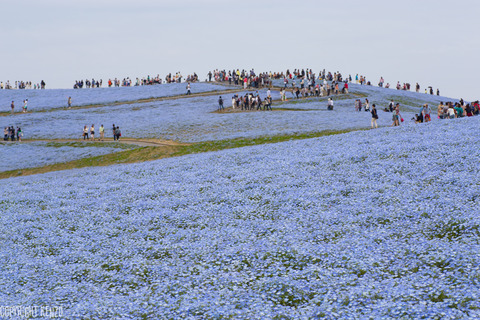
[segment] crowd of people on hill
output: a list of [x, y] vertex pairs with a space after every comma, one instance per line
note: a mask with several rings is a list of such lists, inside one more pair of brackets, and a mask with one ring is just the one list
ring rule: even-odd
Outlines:
[[[479, 100], [469, 103], [465, 102], [462, 98], [459, 102], [448, 102], [446, 103], [440, 102], [437, 108], [437, 119], [452, 119], [466, 117], [476, 116], [480, 114], [480, 105]], [[363, 110], [372, 114], [371, 128], [377, 128], [378, 113], [375, 104], [372, 104], [372, 109], [370, 109], [370, 105], [367, 97], [363, 106], [360, 99], [355, 100], [355, 111], [361, 111]], [[392, 113], [392, 126], [398, 126], [405, 120], [401, 117], [400, 110], [400, 104], [391, 100], [388, 106], [383, 111]], [[417, 123], [424, 123], [432, 121], [432, 110], [428, 104], [421, 105], [419, 112], [411, 119]]]
[[85, 88], [97, 88], [102, 87], [102, 80], [97, 81], [94, 79], [90, 80], [86, 79], [85, 81], [83, 80], [76, 81], [74, 87], [72, 88], [76, 89], [80, 89], [84, 87], [85, 85]]
[[46, 84], [44, 80], [43, 80], [39, 83], [35, 84], [34, 82], [33, 86], [31, 81], [15, 81], [14, 85], [10, 84], [10, 81], [6, 81], [5, 84], [2, 80], [0, 83], [0, 89], [36, 89], [34, 90], [41, 89], [45, 89]]
[[21, 142], [22, 136], [23, 138], [23, 133], [20, 127], [18, 127], [17, 125], [16, 130], [14, 126], [9, 126], [11, 127], [5, 127], [4, 130], [4, 141], [8, 141], [9, 139], [12, 141], [17, 141]]
[[[447, 102], [445, 105], [442, 101], [438, 106], [437, 111], [437, 115], [438, 119], [450, 119], [466, 117], [476, 116], [480, 114], [480, 106], [478, 100], [470, 104], [461, 99], [460, 101], [455, 103], [451, 102]], [[424, 122], [426, 113], [430, 114], [430, 109], [428, 105], [424, 105], [420, 110], [419, 114], [417, 115], [416, 122]]]
[[[259, 110], [268, 111], [268, 110], [272, 111], [272, 99], [271, 94], [269, 89], [267, 92], [267, 96], [262, 100], [258, 91], [254, 93], [247, 93], [243, 96], [236, 95], [232, 96], [232, 110], [238, 109], [244, 111], [248, 111]], [[219, 102], [219, 110], [224, 110], [223, 104], [223, 100], [220, 95]]]
[[212, 80], [216, 82], [227, 82], [231, 85], [243, 85], [244, 89], [251, 88], [256, 88], [270, 86], [272, 85], [271, 78], [267, 73], [261, 73], [257, 75], [253, 69], [248, 72], [244, 70], [240, 71], [239, 69], [230, 71], [220, 70], [216, 69], [216, 70], [208, 72], [207, 77], [207, 82], [212, 82]]
[[[108, 87], [129, 87], [133, 86], [154, 85], [165, 83], [181, 83], [183, 78], [182, 74], [178, 72], [174, 74], [170, 73], [166, 75], [163, 79], [158, 75], [152, 78], [149, 74], [147, 77], [140, 78], [136, 77], [135, 82], [129, 77], [124, 78], [121, 80], [116, 78], [107, 80]], [[102, 80], [95, 81], [94, 79], [90, 80], [86, 79], [87, 80], [82, 80], [76, 81], [73, 87], [74, 89], [91, 88], [98, 88], [102, 87]], [[187, 76], [184, 82], [198, 82], [199, 80], [198, 75], [195, 73]]]
[[[350, 74], [348, 77], [343, 78], [340, 72], [333, 73], [323, 70], [319, 72], [317, 77], [312, 69], [296, 69], [292, 72], [288, 69], [284, 72], [262, 72], [257, 75], [253, 69], [249, 71], [237, 69], [229, 71], [216, 69], [208, 72], [206, 81], [211, 82], [227, 82], [231, 85], [243, 85], [245, 89], [250, 88], [255, 88], [271, 86], [273, 80], [283, 79], [285, 89], [291, 83], [295, 88], [295, 81], [301, 80], [310, 82], [312, 79], [322, 81], [322, 80], [349, 83], [354, 82], [361, 85], [372, 85], [371, 81], [367, 81], [366, 77], [357, 73], [354, 80]], [[411, 87], [410, 83], [403, 83], [403, 86], [398, 80], [396, 87], [397, 90], [402, 90], [409, 91]], [[384, 78], [380, 77], [378, 84], [379, 87], [390, 88], [390, 84], [385, 82]], [[435, 94], [433, 88], [430, 86], [425, 89], [425, 93]], [[420, 85], [416, 83], [415, 88], [416, 92], [420, 92]], [[436, 95], [440, 95], [439, 89], [436, 89]]]

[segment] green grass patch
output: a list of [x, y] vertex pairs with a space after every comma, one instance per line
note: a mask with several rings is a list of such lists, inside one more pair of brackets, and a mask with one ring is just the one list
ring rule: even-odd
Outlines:
[[47, 147], [59, 148], [62, 147], [68, 147], [81, 148], [90, 147], [107, 148], [105, 147], [114, 148], [124, 149], [126, 150], [138, 148], [138, 146], [129, 144], [110, 142], [89, 141], [83, 142], [80, 141], [76, 142], [57, 142], [53, 141], [55, 142], [48, 142], [44, 145]]
[[227, 149], [236, 148], [282, 142], [287, 141], [307, 139], [346, 133], [356, 130], [351, 130], [341, 130], [335, 131], [331, 130], [316, 132], [286, 135], [267, 136], [254, 138], [241, 138], [224, 140], [204, 142], [197, 143], [181, 147], [181, 149], [174, 155], [177, 156], [195, 153], [199, 153], [215, 151]]

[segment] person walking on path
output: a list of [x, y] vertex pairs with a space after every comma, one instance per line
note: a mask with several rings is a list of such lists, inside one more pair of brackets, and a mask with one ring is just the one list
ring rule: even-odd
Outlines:
[[88, 128], [85, 124], [83, 131], [83, 140], [87, 140], [88, 138]]
[[23, 113], [27, 113], [27, 111], [28, 105], [27, 107], [28, 103], [28, 99], [25, 99], [24, 102], [23, 109]]
[[95, 139], [94, 140], [95, 130], [94, 125], [93, 123], [90, 129], [91, 140], [94, 141]]
[[375, 124], [375, 128], [378, 128], [377, 122], [378, 116], [375, 104], [372, 104], [372, 108], [371, 113], [372, 115], [371, 126], [373, 130], [374, 126]]
[[102, 124], [99, 129], [100, 135], [100, 140], [103, 141], [104, 139], [104, 128], [103, 124]]
[[115, 130], [114, 137], [114, 141], [116, 137], [116, 140], [119, 141], [119, 139], [121, 136], [121, 132], [119, 128], [119, 126], [117, 126]]
[[11, 113], [13, 116], [14, 112], [14, 101], [12, 101], [11, 104]]
[[191, 93], [191, 88], [190, 83], [189, 81], [186, 87], [187, 91], [186, 95], [190, 95]]
[[71, 107], [72, 100], [70, 96], [69, 95], [67, 103], [69, 110]]

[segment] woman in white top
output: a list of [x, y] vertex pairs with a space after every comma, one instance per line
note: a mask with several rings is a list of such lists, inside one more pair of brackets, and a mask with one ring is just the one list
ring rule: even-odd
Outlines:
[[104, 139], [104, 128], [103, 123], [99, 129], [100, 135], [100, 140], [103, 141]]
[[329, 98], [328, 100], [327, 109], [329, 110], [333, 110], [333, 102], [332, 98]]
[[450, 119], [454, 119], [455, 117], [455, 111], [452, 105], [450, 105], [448, 109], [448, 114]]
[[94, 125], [93, 123], [90, 129], [91, 139], [94, 140], [95, 128], [94, 130]]

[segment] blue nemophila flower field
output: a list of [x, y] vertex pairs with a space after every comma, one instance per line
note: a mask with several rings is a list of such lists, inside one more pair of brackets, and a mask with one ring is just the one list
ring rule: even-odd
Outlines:
[[404, 318], [455, 319], [480, 317], [479, 174], [479, 143], [476, 133], [480, 120], [476, 118], [439, 121], [421, 125], [364, 131], [314, 139], [227, 150], [143, 163], [66, 171], [0, 181], [1, 242], [0, 261], [0, 298], [5, 305], [62, 305], [67, 318], [264, 319], [355, 319]]
[[[156, 138], [192, 142], [286, 134], [291, 134], [325, 130], [336, 130], [366, 128], [370, 126], [371, 114], [367, 112], [354, 112], [355, 100], [368, 96], [371, 104], [376, 103], [379, 116], [378, 125], [383, 126], [392, 125], [392, 113], [382, 111], [392, 98], [402, 106], [402, 116], [405, 120], [404, 124], [413, 125], [411, 119], [425, 101], [429, 101], [435, 116], [435, 109], [442, 97], [368, 86], [352, 85], [351, 94], [333, 97], [335, 106], [333, 111], [327, 111], [327, 98], [314, 98], [303, 100], [290, 99], [286, 104], [275, 100], [273, 106], [274, 112], [213, 113], [218, 107], [218, 95], [163, 101], [154, 101], [105, 106], [95, 108], [75, 110], [51, 110], [47, 112], [35, 112], [13, 116], [0, 117], [0, 128], [13, 125], [21, 127], [27, 139], [81, 139], [83, 126], [103, 124], [107, 129], [105, 133], [107, 137], [112, 138], [111, 124], [119, 125], [123, 136], [131, 138]], [[134, 89], [138, 96], [148, 97], [154, 89], [140, 87], [136, 88], [108, 88], [77, 90], [85, 93], [85, 97], [94, 101], [101, 99], [112, 99], [116, 94], [127, 99]], [[170, 95], [173, 91], [166, 85], [156, 88], [155, 96]], [[223, 95], [225, 107], [230, 107], [233, 94]], [[58, 98], [59, 90], [46, 91], [54, 100]], [[266, 98], [267, 92], [265, 88], [258, 91], [262, 98]], [[272, 90], [273, 99], [279, 99], [279, 91]], [[237, 92], [240, 96], [255, 90]], [[208, 84], [202, 84], [207, 86], [224, 87]]]
[[[0, 97], [0, 105], [4, 107], [3, 111], [10, 111], [11, 100], [15, 102], [15, 112], [22, 112], [23, 100], [28, 99], [28, 110], [33, 111], [46, 110], [54, 108], [58, 108], [67, 107], [68, 97], [72, 97], [72, 106], [79, 106], [97, 104], [106, 104], [114, 102], [127, 101], [182, 95], [186, 93], [186, 83], [173, 83], [159, 85], [132, 87], [124, 87], [77, 89], [60, 89], [38, 90], [6, 90], [1, 92]], [[230, 88], [226, 86], [200, 82], [202, 83], [191, 83], [191, 92], [196, 93], [212, 91], [222, 91]]]
[[96, 156], [122, 151], [119, 147], [98, 146], [92, 147], [87, 145], [63, 144], [57, 145], [54, 143], [41, 142], [21, 143], [8, 143], [0, 144], [0, 171], [5, 171], [35, 167], [39, 167], [56, 163], [62, 163], [82, 158], [86, 158]]

